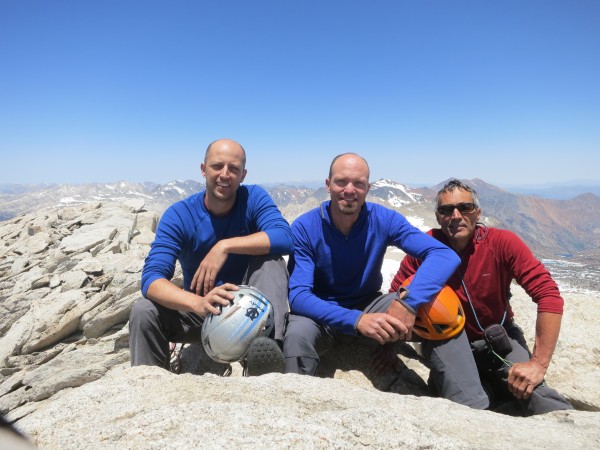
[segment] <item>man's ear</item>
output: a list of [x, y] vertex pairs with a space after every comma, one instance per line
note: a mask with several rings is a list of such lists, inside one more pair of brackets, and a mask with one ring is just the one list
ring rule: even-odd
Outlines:
[[200, 165], [202, 176], [205, 177], [206, 177], [205, 169], [206, 167], [204, 163], [201, 163], [201, 167]]
[[330, 179], [328, 178], [325, 179], [326, 189], [329, 194], [330, 192]]
[[440, 217], [439, 212], [438, 214], [436, 210], [435, 214], [437, 223], [441, 226]]
[[243, 169], [243, 173], [240, 179], [240, 183], [242, 183], [244, 180], [247, 174], [247, 169]]

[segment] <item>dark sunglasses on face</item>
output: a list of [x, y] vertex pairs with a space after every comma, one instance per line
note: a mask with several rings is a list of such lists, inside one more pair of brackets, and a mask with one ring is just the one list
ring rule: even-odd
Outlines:
[[454, 213], [454, 209], [458, 209], [461, 214], [466, 214], [471, 213], [475, 210], [477, 206], [475, 203], [462, 202], [457, 204], [449, 204], [441, 205], [437, 207], [437, 213], [443, 216], [450, 216]]

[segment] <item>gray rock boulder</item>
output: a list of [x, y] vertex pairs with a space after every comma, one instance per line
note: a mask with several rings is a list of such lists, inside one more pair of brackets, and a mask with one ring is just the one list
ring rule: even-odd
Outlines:
[[184, 374], [178, 376], [158, 368], [146, 367], [127, 368], [119, 366], [98, 380], [75, 389], [60, 391], [52, 401], [46, 401], [17, 423], [41, 448], [253, 448], [260, 449], [283, 448], [423, 448], [441, 449], [454, 448], [594, 448], [599, 444], [598, 413], [563, 411], [530, 418], [517, 418], [486, 411], [475, 411], [445, 400], [382, 392], [372, 388], [366, 389], [344, 380], [273, 374], [250, 378]]

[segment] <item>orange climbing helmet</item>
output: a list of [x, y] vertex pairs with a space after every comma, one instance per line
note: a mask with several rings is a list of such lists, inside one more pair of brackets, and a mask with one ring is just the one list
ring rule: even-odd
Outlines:
[[[455, 292], [446, 284], [433, 300], [421, 305], [418, 309], [414, 325], [413, 332], [423, 338], [431, 340], [443, 340], [448, 339], [456, 335], [464, 328], [465, 320], [465, 314], [460, 300]], [[402, 287], [407, 287], [412, 280], [413, 276], [411, 276], [402, 283]]]

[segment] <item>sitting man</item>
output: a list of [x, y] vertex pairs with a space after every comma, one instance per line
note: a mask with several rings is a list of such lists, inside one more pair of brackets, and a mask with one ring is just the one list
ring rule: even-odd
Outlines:
[[[430, 382], [442, 397], [478, 409], [494, 408], [493, 399], [518, 399], [524, 414], [529, 415], [573, 407], [563, 397], [543, 383], [558, 338], [563, 310], [563, 302], [556, 284], [541, 262], [536, 259], [528, 247], [512, 232], [488, 227], [478, 222], [481, 212], [476, 190], [453, 178], [437, 194], [436, 218], [441, 228], [432, 230], [428, 233], [453, 249], [461, 257], [461, 265], [447, 283], [460, 297], [466, 317], [465, 329], [454, 338], [443, 341], [422, 341], [422, 350], [431, 367]], [[533, 352], [530, 354], [521, 329], [515, 324], [510, 303], [510, 284], [514, 278], [523, 288], [537, 305], [536, 337]], [[404, 280], [419, 270], [421, 262], [413, 256], [405, 256], [391, 286], [392, 291], [398, 289]], [[493, 325], [486, 334], [490, 344], [486, 345], [484, 330]]]
[[[220, 305], [228, 305], [238, 284], [251, 285], [260, 290], [273, 305], [274, 311], [274, 340], [262, 337], [251, 344], [248, 352], [246, 371], [250, 376], [283, 369], [283, 357], [280, 349], [285, 321], [289, 308], [287, 297], [288, 274], [286, 264], [281, 255], [292, 253], [293, 239], [289, 225], [264, 189], [256, 185], [241, 186], [246, 174], [246, 154], [240, 144], [224, 139], [211, 143], [207, 148], [201, 171], [206, 180], [206, 190], [196, 194], [169, 207], [161, 218], [153, 244], [144, 264], [141, 287], [144, 297], [135, 304], [129, 317], [131, 365], [153, 365], [169, 368], [169, 342], [201, 342], [201, 330], [204, 317], [209, 313], [218, 314]], [[171, 282], [177, 259], [182, 267], [184, 286], [183, 290]]]
[[[390, 348], [390, 343], [411, 338], [416, 308], [436, 295], [450, 275], [455, 271], [459, 261], [455, 253], [447, 247], [414, 227], [399, 213], [379, 205], [365, 201], [370, 187], [368, 163], [357, 154], [347, 153], [336, 157], [331, 164], [326, 184], [331, 199], [319, 207], [302, 215], [293, 223], [294, 253], [290, 261], [290, 301], [291, 311], [284, 341], [285, 373], [316, 375], [320, 356], [331, 347], [339, 334], [364, 336], [380, 344], [379, 349]], [[385, 252], [389, 245], [395, 246], [422, 260], [423, 264], [414, 278], [409, 295], [404, 290], [401, 299], [396, 293], [383, 295], [380, 291], [383, 279], [381, 271]], [[384, 352], [379, 359], [385, 360]]]

